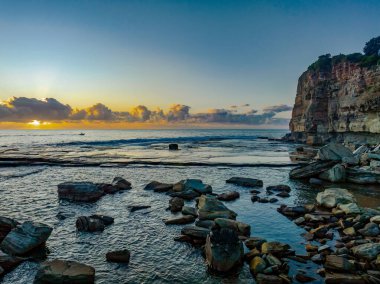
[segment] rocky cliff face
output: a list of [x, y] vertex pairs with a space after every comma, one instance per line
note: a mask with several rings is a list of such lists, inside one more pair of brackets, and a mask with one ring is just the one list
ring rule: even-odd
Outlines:
[[291, 139], [301, 142], [305, 142], [309, 144], [321, 144], [331, 140], [335, 140], [358, 143], [380, 143], [380, 66], [363, 67], [356, 63], [346, 60], [336, 63], [331, 62], [322, 68], [311, 68], [302, 74], [298, 82], [297, 93], [290, 123]]

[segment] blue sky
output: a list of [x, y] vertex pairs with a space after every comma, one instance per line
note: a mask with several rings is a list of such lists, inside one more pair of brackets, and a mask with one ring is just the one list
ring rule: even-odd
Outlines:
[[0, 1], [0, 96], [2, 100], [12, 96], [21, 97], [51, 97], [75, 107], [84, 107], [100, 102], [117, 111], [125, 110], [140, 104], [151, 108], [158, 107], [165, 108], [175, 103], [191, 106], [193, 111], [203, 111], [213, 108], [227, 108], [233, 105], [250, 104], [253, 109], [262, 109], [268, 106], [282, 104], [293, 105], [298, 77], [319, 55], [327, 53], [335, 54], [361, 51], [366, 41], [380, 34], [380, 1], [162, 1], [14, 1]]

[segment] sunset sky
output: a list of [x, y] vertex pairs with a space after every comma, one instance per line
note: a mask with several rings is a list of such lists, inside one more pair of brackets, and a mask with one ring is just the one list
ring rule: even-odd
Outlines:
[[88, 124], [103, 121], [120, 123], [153, 124], [172, 123], [201, 125], [206, 124], [239, 124], [261, 127], [265, 125], [286, 127], [295, 95], [298, 76], [320, 55], [327, 53], [333, 54], [359, 52], [370, 38], [380, 35], [380, 1], [231, 1], [98, 1], [94, 0], [36, 1], [2, 0], [0, 6], [0, 99], [4, 102], [0, 106], [0, 127], [7, 128], [36, 120], [54, 125], [63, 122]]

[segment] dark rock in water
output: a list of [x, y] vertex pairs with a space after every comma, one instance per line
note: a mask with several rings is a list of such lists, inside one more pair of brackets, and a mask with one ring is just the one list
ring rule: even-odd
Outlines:
[[26, 258], [23, 258], [15, 256], [4, 254], [3, 255], [0, 251], [0, 267], [3, 268], [4, 272], [7, 273], [11, 271], [15, 268], [22, 262], [26, 260]]
[[45, 243], [49, 237], [53, 229], [45, 224], [35, 222], [27, 221], [22, 224], [18, 226], [14, 229], [5, 237], [0, 246], [1, 249], [5, 252], [12, 255], [24, 255], [32, 250], [37, 247]]
[[197, 220], [195, 223], [196, 226], [205, 228], [210, 229], [211, 229], [215, 226], [215, 222], [212, 220]]
[[220, 218], [235, 219], [237, 215], [236, 213], [229, 209], [220, 201], [214, 196], [210, 196], [202, 195], [199, 199], [197, 204], [198, 210], [198, 216], [200, 220], [213, 220], [217, 218]]
[[323, 185], [324, 182], [320, 179], [316, 178], [310, 178], [309, 181], [309, 183], [313, 185], [317, 185], [319, 186]]
[[269, 186], [265, 189], [268, 191], [287, 192], [290, 192], [291, 190], [291, 188], [287, 185], [279, 184], [281, 185]]
[[157, 181], [153, 181], [146, 185], [144, 189], [147, 190], [153, 190], [155, 192], [166, 192], [172, 190], [173, 186], [173, 184], [169, 184], [163, 183]]
[[76, 222], [76, 226], [79, 231], [94, 232], [98, 231], [102, 231], [105, 229], [105, 225], [103, 221], [101, 219], [97, 218], [93, 218], [85, 216], [81, 216], [79, 217], [78, 217]]
[[94, 214], [96, 215], [91, 215], [90, 218], [97, 219], [101, 220], [104, 224], [106, 226], [110, 225], [114, 223], [114, 218], [110, 217], [111, 216], [100, 215]]
[[169, 219], [164, 220], [164, 222], [166, 225], [177, 224], [186, 224], [193, 223], [195, 220], [195, 216], [191, 215], [186, 215], [182, 216]]
[[206, 239], [207, 236], [210, 232], [210, 230], [206, 228], [195, 226], [186, 226], [182, 228], [181, 233], [182, 234], [188, 236], [192, 238]]
[[131, 183], [123, 178], [121, 177], [115, 177], [112, 182], [112, 185], [116, 188], [120, 190], [127, 190], [131, 189]]
[[104, 195], [104, 191], [97, 186], [91, 182], [65, 182], [58, 185], [58, 195], [59, 199], [63, 199], [73, 201], [92, 202], [97, 201], [100, 197]]
[[185, 215], [191, 215], [195, 217], [199, 216], [198, 215], [196, 208], [188, 206], [183, 206], [182, 209], [182, 214]]
[[217, 218], [213, 221], [215, 222], [215, 227], [218, 228], [226, 228], [231, 229], [237, 232], [239, 234], [237, 235], [246, 236], [250, 236], [251, 227], [248, 224], [241, 222], [229, 219], [223, 218]]
[[259, 198], [258, 202], [261, 203], [269, 203], [269, 199], [267, 198]]
[[106, 255], [106, 260], [110, 262], [125, 263], [129, 263], [130, 257], [130, 251], [126, 249], [123, 250], [115, 251], [108, 252]]
[[285, 192], [281, 192], [277, 194], [275, 195], [279, 197], [286, 198], [290, 196], [290, 194], [289, 193], [284, 191]]
[[327, 170], [334, 166], [337, 162], [335, 161], [316, 161], [305, 166], [301, 166], [293, 169], [290, 171], [289, 176], [292, 179], [301, 179], [314, 177]]
[[96, 184], [99, 189], [101, 190], [106, 194], [113, 194], [119, 191], [119, 189], [111, 184], [101, 183], [100, 184]]
[[208, 265], [212, 270], [219, 272], [225, 273], [230, 271], [235, 268], [239, 267], [243, 262], [243, 258], [244, 254], [243, 245], [237, 234], [235, 230], [224, 228], [220, 229], [213, 229], [206, 239], [205, 252]]
[[184, 206], [184, 200], [181, 198], [177, 197], [173, 197], [173, 198], [169, 200], [169, 208], [171, 212], [179, 212], [181, 211], [183, 206]]
[[292, 206], [294, 207], [286, 206], [282, 206], [276, 210], [284, 215], [291, 217], [296, 217], [308, 213], [308, 210], [303, 206]]
[[173, 185], [173, 190], [172, 188], [173, 193], [181, 194], [185, 196], [189, 196], [189, 198], [184, 198], [187, 199], [192, 199], [199, 196], [203, 194], [211, 194], [212, 192], [212, 188], [210, 185], [204, 184], [201, 180], [197, 179], [185, 179], [187, 180], [182, 180], [179, 182]]
[[248, 187], [262, 187], [263, 185], [263, 181], [258, 179], [249, 178], [241, 177], [233, 177], [225, 181], [228, 183], [234, 184], [239, 186]]
[[256, 195], [261, 193], [261, 191], [254, 189], [249, 191], [251, 192], [249, 193], [255, 194]]
[[19, 224], [18, 222], [10, 218], [0, 216], [0, 244], [2, 241], [10, 231], [18, 226]]
[[172, 143], [173, 144], [169, 144], [169, 150], [179, 150], [178, 144]]
[[319, 160], [327, 161], [326, 160], [342, 161], [342, 159], [346, 157], [351, 158], [355, 157], [354, 156], [351, 150], [347, 148], [341, 144], [332, 142], [320, 148], [318, 152], [318, 156]]
[[297, 273], [295, 277], [296, 280], [302, 283], [312, 282], [312, 281], [316, 280], [316, 279], [307, 275], [303, 273]]
[[62, 260], [54, 259], [56, 260], [46, 262], [42, 264], [35, 277], [34, 284], [50, 284], [65, 283], [86, 284], [90, 284], [94, 283], [95, 279], [95, 270], [93, 267], [80, 263], [74, 261], [70, 261]]
[[274, 203], [278, 201], [278, 199], [276, 198], [273, 198], [269, 199], [270, 204], [271, 203]]
[[259, 196], [255, 195], [254, 194], [251, 198], [251, 201], [254, 202], [260, 201], [261, 198]]
[[134, 212], [140, 210], [151, 208], [151, 206], [145, 205], [136, 205], [134, 206], [130, 206], [129, 208], [130, 212]]
[[239, 193], [235, 191], [233, 191], [224, 193], [218, 195], [218, 199], [222, 201], [231, 201], [236, 199], [240, 197], [240, 194]]

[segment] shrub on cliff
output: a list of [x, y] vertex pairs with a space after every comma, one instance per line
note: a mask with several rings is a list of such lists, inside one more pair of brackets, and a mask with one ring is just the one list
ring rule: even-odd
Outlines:
[[380, 46], [380, 36], [373, 38], [365, 44], [365, 46], [363, 49], [365, 55], [370, 56], [379, 56]]

